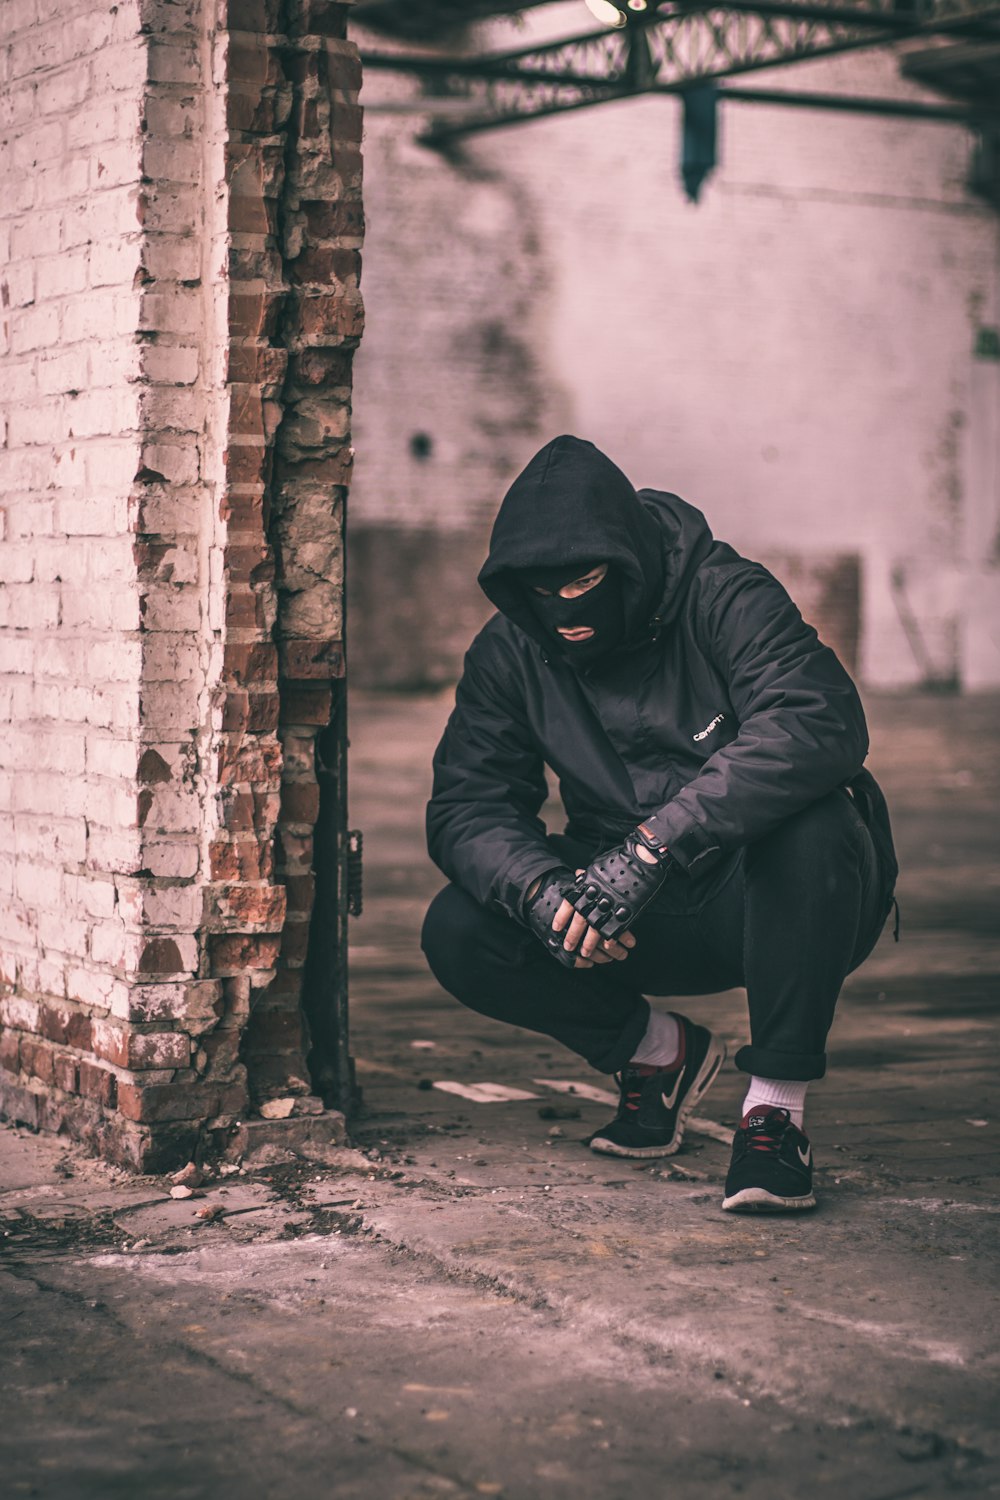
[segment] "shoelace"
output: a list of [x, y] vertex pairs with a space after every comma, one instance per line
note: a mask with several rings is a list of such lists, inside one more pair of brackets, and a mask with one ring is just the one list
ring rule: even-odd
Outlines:
[[619, 1104], [619, 1118], [627, 1111], [638, 1112], [640, 1105], [642, 1086], [646, 1080], [639, 1075], [631, 1074], [631, 1082], [637, 1085], [633, 1087], [626, 1087], [626, 1075], [623, 1073], [616, 1076], [620, 1088], [622, 1092]]
[[773, 1133], [765, 1127], [752, 1130], [742, 1130], [744, 1151], [756, 1151], [766, 1154], [777, 1154], [780, 1149], [781, 1141], [781, 1135]]

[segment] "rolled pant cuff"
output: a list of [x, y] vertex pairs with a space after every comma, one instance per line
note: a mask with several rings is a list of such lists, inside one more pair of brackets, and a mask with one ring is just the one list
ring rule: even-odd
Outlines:
[[790, 1081], [810, 1081], [822, 1078], [826, 1070], [826, 1053], [810, 1054], [778, 1051], [750, 1044], [738, 1049], [734, 1061], [738, 1070], [762, 1078]]
[[649, 1003], [644, 1001], [641, 1005], [637, 1005], [626, 1025], [613, 1046], [603, 1058], [588, 1058], [588, 1062], [599, 1071], [607, 1073], [618, 1073], [630, 1061], [644, 1036], [649, 1023], [650, 1009]]

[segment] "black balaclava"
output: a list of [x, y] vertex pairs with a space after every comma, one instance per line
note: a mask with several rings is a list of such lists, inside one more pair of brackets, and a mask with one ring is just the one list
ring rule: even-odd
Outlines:
[[[601, 565], [598, 560], [588, 564], [576, 562], [568, 565], [518, 570], [518, 577], [525, 588], [529, 605], [551, 641], [569, 661], [587, 665], [603, 659], [624, 642], [626, 631], [623, 585], [620, 571], [610, 564], [603, 580], [585, 593], [573, 599], [560, 598], [559, 589], [585, 576]], [[569, 628], [589, 626], [595, 634], [582, 642], [568, 641], [557, 632], [559, 627]], [[548, 592], [540, 594], [535, 591], [539, 586]]]
[[[610, 608], [600, 637], [573, 647], [554, 634], [552, 610], [569, 610], [568, 621], [598, 627], [597, 606], [620, 590], [622, 627], [618, 652], [642, 645], [671, 623], [684, 604], [692, 578], [713, 547], [713, 537], [702, 515], [675, 496], [647, 489], [638, 494], [621, 470], [591, 443], [564, 434], [542, 447], [512, 484], [501, 505], [492, 530], [489, 555], [478, 577], [481, 587], [494, 606], [521, 631], [566, 665], [588, 666], [614, 638], [618, 617]], [[560, 601], [547, 610], [543, 596], [531, 594], [524, 581], [529, 574], [552, 592], [587, 573], [597, 562], [609, 564], [609, 580], [576, 601]]]

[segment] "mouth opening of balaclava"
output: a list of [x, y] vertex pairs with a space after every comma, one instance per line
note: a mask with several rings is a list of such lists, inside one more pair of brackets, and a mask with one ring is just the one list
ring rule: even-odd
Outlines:
[[[518, 576], [524, 586], [530, 607], [549, 637], [569, 661], [589, 664], [605, 656], [622, 644], [625, 637], [624, 596], [621, 573], [611, 565], [602, 581], [578, 597], [570, 599], [561, 597], [558, 591], [567, 584], [585, 577], [602, 564], [598, 560], [589, 564], [577, 562], [557, 567], [518, 570]], [[593, 635], [581, 640], [569, 640], [559, 634], [559, 627], [566, 629], [592, 628]], [[547, 590], [543, 595], [535, 591], [539, 588]]]

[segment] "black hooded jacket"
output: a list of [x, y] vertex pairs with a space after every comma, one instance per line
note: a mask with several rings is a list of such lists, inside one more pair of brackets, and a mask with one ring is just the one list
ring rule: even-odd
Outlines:
[[[674, 861], [690, 874], [692, 898], [723, 879], [729, 856], [839, 785], [851, 783], [882, 801], [871, 776], [861, 773], [869, 741], [861, 702], [849, 676], [768, 570], [714, 539], [702, 513], [670, 493], [634, 489], [621, 471], [591, 444], [565, 435], [543, 447], [511, 487], [497, 517], [479, 584], [497, 608], [468, 651], [453, 711], [435, 756], [433, 794], [428, 809], [429, 854], [446, 875], [482, 903], [517, 915], [529, 884], [556, 864], [539, 814], [547, 794], [545, 766], [555, 771], [569, 820], [567, 832], [596, 851], [614, 845], [643, 818], [656, 813]], [[515, 570], [599, 561], [620, 570], [625, 586], [626, 644], [601, 662], [581, 668], [545, 631]]]

